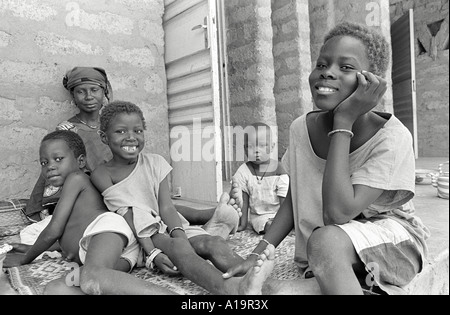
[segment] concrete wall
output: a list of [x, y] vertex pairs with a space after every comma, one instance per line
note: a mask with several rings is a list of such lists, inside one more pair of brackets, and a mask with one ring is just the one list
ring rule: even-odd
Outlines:
[[70, 103], [70, 94], [62, 87], [62, 79], [65, 72], [75, 66], [99, 66], [104, 68], [109, 76], [113, 88], [114, 98], [135, 102], [143, 109], [147, 122], [147, 149], [169, 158], [165, 67], [163, 58], [164, 48], [164, 36], [162, 26], [163, 0], [97, 0], [93, 1], [37, 0], [0, 0], [0, 169], [1, 175], [0, 198], [28, 198], [40, 170], [38, 163], [38, 148], [40, 140], [45, 134], [54, 129], [57, 123], [72, 116], [77, 111]]
[[[391, 19], [393, 23], [410, 9], [414, 9], [414, 29], [416, 37], [416, 44], [415, 48], [416, 60], [417, 104], [418, 128], [418, 157], [449, 157], [449, 52], [448, 48], [449, 34], [449, 0], [417, 1], [391, 0]], [[442, 20], [438, 28], [433, 31], [438, 33], [433, 35], [429, 25]]]
[[429, 56], [425, 55], [418, 56], [416, 60], [417, 104], [418, 128], [418, 153], [420, 157], [449, 157], [449, 50], [438, 52], [436, 61]]

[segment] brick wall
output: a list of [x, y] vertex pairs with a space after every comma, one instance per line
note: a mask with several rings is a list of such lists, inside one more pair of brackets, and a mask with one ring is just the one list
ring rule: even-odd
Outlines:
[[312, 102], [308, 79], [311, 71], [310, 36], [310, 25], [308, 0], [272, 0], [272, 23], [274, 36], [273, 43], [273, 48], [275, 79], [274, 94], [276, 102], [277, 123], [279, 132], [279, 156], [281, 157], [287, 149], [289, 142], [289, 129], [291, 124], [295, 119], [303, 114], [312, 110]]
[[274, 78], [272, 48], [271, 9], [269, 0], [250, 0], [246, 1], [234, 0], [225, 0], [226, 10], [226, 19], [228, 70], [230, 90], [231, 116], [232, 124], [244, 126], [255, 121], [261, 120], [271, 123], [275, 123], [274, 100], [273, 92]]
[[[244, 126], [257, 121], [263, 121], [272, 126], [276, 126], [275, 100], [273, 92], [274, 84], [274, 66], [272, 50], [273, 33], [271, 23], [271, 0], [225, 0], [226, 31], [228, 66], [229, 100], [230, 104], [230, 120], [232, 126]], [[236, 161], [232, 167], [234, 172], [243, 161]]]
[[77, 111], [70, 103], [70, 94], [62, 87], [62, 78], [66, 71], [75, 66], [99, 66], [107, 70], [113, 89], [114, 99], [120, 99], [134, 102], [142, 108], [147, 120], [147, 148], [169, 158], [165, 67], [163, 58], [164, 48], [164, 35], [162, 27], [163, 0], [105, 0], [83, 1], [47, 0], [1, 0], [0, 8], [0, 168], [2, 183], [0, 190], [0, 197], [27, 198], [39, 173], [38, 150], [40, 139], [48, 132], [54, 130], [57, 123], [72, 116]]
[[[225, 0], [226, 15], [228, 67], [230, 94], [231, 122], [234, 126], [243, 125], [256, 120], [274, 121], [278, 129], [279, 157], [285, 152], [289, 139], [289, 126], [295, 118], [313, 109], [308, 79], [312, 67], [315, 63], [325, 35], [336, 24], [343, 21], [351, 21], [368, 24], [378, 29], [390, 40], [389, 5], [388, 0], [365, 1], [343, 0], [251, 0], [247, 1]], [[393, 113], [392, 88], [390, 70], [387, 77], [389, 87], [383, 102], [376, 109]]]

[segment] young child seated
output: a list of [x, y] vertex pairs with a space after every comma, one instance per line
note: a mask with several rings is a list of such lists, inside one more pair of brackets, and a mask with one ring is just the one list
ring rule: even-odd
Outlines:
[[[88, 171], [92, 171], [98, 164], [103, 163], [110, 159], [112, 155], [108, 147], [102, 143], [98, 135], [99, 119], [100, 111], [105, 104], [112, 100], [113, 91], [109, 80], [105, 70], [98, 67], [78, 67], [78, 66], [66, 72], [62, 80], [63, 86], [69, 92], [72, 99], [71, 104], [78, 109], [78, 113], [66, 121], [61, 122], [56, 126], [56, 130], [70, 130], [79, 134], [83, 140], [88, 153], [86, 157], [86, 167]], [[48, 184], [41, 175], [36, 182], [25, 209], [26, 214], [33, 220], [38, 221], [42, 220], [47, 215], [52, 213], [53, 207], [56, 203], [60, 195], [60, 191], [58, 188]], [[23, 243], [32, 244], [41, 230], [39, 226], [33, 231], [23, 230]], [[45, 221], [40, 225], [45, 228]], [[40, 213], [43, 211], [48, 213]]]
[[[66, 72], [62, 82], [72, 98], [71, 104], [78, 109], [78, 113], [69, 119], [58, 124], [55, 130], [68, 130], [78, 133], [83, 140], [87, 151], [86, 160], [86, 168], [89, 173], [99, 165], [108, 161], [112, 158], [112, 154], [108, 146], [101, 142], [101, 138], [98, 134], [100, 123], [99, 119], [101, 110], [105, 104], [109, 103], [113, 97], [113, 92], [111, 84], [105, 70], [98, 67], [81, 67], [77, 66]], [[51, 219], [53, 208], [60, 196], [60, 189], [48, 184], [42, 174], [35, 185], [26, 206], [25, 211], [29, 218], [37, 222], [26, 227], [20, 232], [21, 244], [15, 246], [16, 250], [25, 251], [35, 242], [38, 236]], [[189, 221], [203, 224], [205, 230], [214, 235], [218, 235], [226, 239], [230, 233], [235, 233], [239, 220], [240, 208], [237, 216], [235, 211], [215, 211], [223, 208], [212, 208], [201, 211], [180, 205], [179, 210]], [[56, 243], [52, 250], [58, 250], [58, 244]]]
[[130, 271], [137, 262], [139, 250], [139, 246], [132, 231], [123, 217], [108, 211], [101, 196], [85, 173], [86, 159], [86, 151], [83, 141], [79, 135], [73, 132], [60, 130], [52, 132], [44, 137], [41, 143], [39, 152], [42, 175], [52, 186], [61, 188], [61, 195], [50, 222], [40, 234], [35, 243], [25, 253], [9, 252], [5, 260], [5, 267], [29, 264], [58, 240], [61, 247], [62, 253], [66, 260], [84, 265], [80, 274], [78, 288], [77, 283], [70, 283], [75, 286], [67, 286], [64, 279], [57, 280], [49, 285], [46, 289], [46, 293], [57, 294], [69, 293], [104, 294], [171, 294], [171, 292], [126, 273]]
[[[109, 210], [124, 216], [135, 234], [144, 251], [146, 268], [156, 267], [168, 274], [173, 274], [177, 271], [192, 281], [214, 294], [253, 294], [260, 293], [260, 286], [273, 268], [273, 249], [267, 253], [269, 260], [259, 268], [254, 269], [244, 278], [223, 279], [221, 272], [243, 261], [241, 257], [234, 253], [222, 237], [212, 236], [199, 226], [193, 226], [177, 212], [171, 200], [167, 176], [172, 168], [161, 155], [143, 152], [145, 143], [144, 132], [146, 124], [142, 111], [134, 103], [115, 101], [105, 107], [100, 117], [102, 141], [110, 147], [113, 157], [110, 161], [96, 168], [91, 176], [91, 180], [101, 193]], [[227, 208], [231, 211], [236, 211], [232, 206], [228, 205], [229, 195], [224, 193], [218, 206]]]
[[[382, 35], [372, 28], [352, 23], [341, 23], [328, 33], [321, 48], [316, 65], [309, 77], [309, 82], [314, 102], [318, 109], [305, 114], [295, 120], [291, 125], [289, 147], [283, 158], [289, 175], [291, 187], [268, 232], [254, 250], [255, 254], [260, 253], [269, 242], [277, 246], [291, 230], [295, 228], [295, 258], [302, 276], [315, 278], [281, 281], [269, 281], [265, 287], [264, 293], [286, 292], [299, 294], [306, 291], [327, 294], [363, 294], [362, 286], [371, 287], [381, 293], [394, 294], [405, 293], [403, 286], [409, 283], [426, 265], [428, 229], [415, 214], [412, 202], [415, 186], [415, 163], [411, 133], [394, 115], [373, 110], [381, 101], [387, 89], [386, 72], [390, 64], [390, 45]], [[256, 255], [252, 255], [241, 266], [237, 266], [224, 276], [228, 277], [240, 272], [245, 272]]]
[[239, 231], [246, 229], [249, 221], [252, 228], [258, 233], [262, 234], [266, 233], [274, 218], [287, 193], [289, 184], [289, 178], [282, 166], [281, 163], [271, 157], [272, 150], [276, 144], [273, 140], [271, 128], [267, 124], [259, 122], [251, 125], [245, 128], [244, 147], [248, 161], [240, 166], [233, 177], [233, 182], [242, 189], [243, 195], [242, 214], [238, 230]]

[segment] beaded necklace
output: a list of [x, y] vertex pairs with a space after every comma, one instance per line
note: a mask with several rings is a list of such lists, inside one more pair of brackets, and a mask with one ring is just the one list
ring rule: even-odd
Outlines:
[[96, 129], [99, 127], [97, 126], [90, 125], [78, 117], [78, 115], [75, 116], [79, 121], [80, 122], [88, 127], [92, 129]]

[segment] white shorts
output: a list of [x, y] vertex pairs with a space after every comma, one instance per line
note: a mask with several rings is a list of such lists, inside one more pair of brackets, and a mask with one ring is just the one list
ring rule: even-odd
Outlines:
[[130, 263], [130, 271], [137, 263], [140, 251], [140, 247], [130, 227], [123, 217], [112, 212], [106, 212], [100, 215], [92, 222], [88, 226], [85, 230], [83, 236], [80, 240], [79, 245], [79, 256], [82, 263], [84, 264], [90, 241], [95, 235], [107, 232], [117, 233], [127, 237], [128, 242], [120, 257], [125, 259]]
[[250, 214], [250, 224], [255, 231], [259, 234], [259, 233], [263, 232], [268, 221], [269, 221], [275, 217], [276, 213], [271, 213], [269, 214], [262, 214], [260, 215]]

